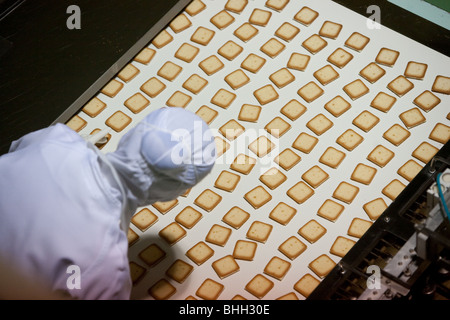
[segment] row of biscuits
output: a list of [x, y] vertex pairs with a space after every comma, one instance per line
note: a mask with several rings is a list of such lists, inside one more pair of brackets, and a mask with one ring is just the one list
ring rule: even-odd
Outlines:
[[[294, 72], [298, 71], [306, 64], [305, 61], [311, 58], [308, 54], [312, 54], [309, 50], [306, 54], [298, 53], [296, 54], [292, 53], [291, 57], [286, 65], [287, 68], [278, 68], [271, 73], [272, 74], [270, 81], [280, 90], [284, 88], [284, 87], [288, 85], [292, 86], [295, 82], [291, 80]], [[232, 100], [233, 95], [233, 91], [241, 88], [245, 88], [249, 84], [248, 80], [249, 76], [245, 77], [246, 74], [242, 71], [235, 72], [232, 70], [228, 70], [231, 72], [227, 72], [228, 76], [225, 81], [230, 88], [227, 88], [227, 90], [218, 90], [216, 95], [214, 95], [213, 101], [217, 102], [217, 104], [212, 103], [220, 108], [223, 108], [223, 106], [230, 107], [231, 103], [235, 98]], [[283, 109], [284, 112], [280, 112], [282, 116], [286, 116], [288, 121], [285, 120], [281, 117], [272, 117], [273, 122], [271, 121], [267, 121], [267, 128], [270, 132], [271, 135], [275, 134], [277, 128], [278, 130], [278, 138], [282, 136], [289, 129], [282, 129], [284, 128], [288, 128], [291, 130], [296, 127], [289, 124], [289, 120], [293, 121], [297, 115], [302, 114], [302, 104], [296, 100], [289, 104], [290, 105], [286, 104], [286, 108]], [[197, 73], [198, 78], [192, 78], [191, 80], [184, 88], [192, 93], [199, 93], [205, 86], [205, 81], [207, 78], [208, 83], [212, 83], [211, 79], [208, 79], [208, 74], [204, 71], [207, 70], [211, 75], [218, 74], [220, 73], [211, 72], [210, 71], [216, 70], [220, 65], [222, 70], [227, 68], [227, 62], [225, 61], [222, 62], [218, 56], [214, 56], [216, 58], [209, 60], [201, 65], [206, 69], [204, 70], [202, 68], [201, 71], [205, 72], [206, 76]], [[225, 126], [231, 120], [227, 120], [224, 124], [223, 122], [222, 134], [224, 137], [226, 139], [221, 141], [228, 144], [233, 142], [227, 138], [236, 139], [239, 135], [242, 130], [245, 130], [238, 126], [235, 124], [241, 124], [235, 120], [227, 125]], [[236, 36], [238, 40], [232, 42], [228, 42], [227, 46], [224, 45], [222, 50], [218, 52], [219, 56], [224, 57], [228, 60], [225, 56], [228, 52], [228, 57], [232, 60], [240, 55], [236, 53], [240, 50], [239, 47], [245, 47], [245, 42], [241, 43], [239, 42], [240, 38]], [[257, 72], [262, 69], [262, 64], [269, 68], [269, 64], [260, 62], [266, 60], [254, 52], [252, 56], [249, 55], [247, 60], [246, 58], [246, 63], [242, 65], [243, 70], [251, 72], [249, 69], [253, 70]], [[241, 118], [238, 118], [238, 120], [247, 119], [258, 119], [258, 115], [260, 115], [262, 110], [261, 111], [261, 106], [256, 105], [256, 104], [247, 104], [244, 109], [244, 106], [241, 107], [242, 114], [240, 113]], [[300, 157], [296, 152], [291, 149], [286, 149], [280, 156], [280, 163], [286, 163], [283, 161], [287, 161], [285, 168], [292, 168], [299, 163], [298, 157]], [[278, 51], [283, 46], [280, 46], [280, 43], [284, 45], [282, 42], [270, 41], [270, 38], [269, 41], [265, 41], [261, 44], [261, 48], [265, 47], [263, 53], [267, 55], [268, 59], [273, 59], [272, 56], [276, 58]], [[264, 90], [260, 92], [262, 94], [257, 94], [256, 98], [260, 97], [262, 99], [257, 101], [264, 106], [266, 105], [271, 106], [269, 103], [276, 100], [270, 100], [277, 96], [273, 92], [277, 93], [276, 89], [268, 87], [268, 91], [265, 92]], [[205, 105], [199, 108], [199, 114], [200, 112], [200, 108], [202, 108], [201, 114], [206, 115], [207, 113], [211, 123], [215, 119], [219, 119], [218, 112], [212, 108]], [[171, 209], [175, 208], [179, 200], [174, 200], [173, 202], [166, 204], [158, 204], [154, 206], [162, 215], [170, 211], [172, 212]], [[283, 34], [285, 39], [287, 39], [290, 37], [286, 35], [290, 32], [291, 35], [295, 33], [296, 29], [291, 27], [296, 25], [291, 24], [279, 24], [285, 26], [277, 33], [279, 34], [275, 36], [282, 35], [283, 36], [279, 38], [284, 41]], [[344, 107], [339, 111], [340, 104], [338, 103], [346, 104], [341, 101], [337, 100], [329, 103], [329, 110], [338, 110], [334, 113], [337, 114], [346, 108]], [[251, 34], [251, 32], [247, 33], [247, 31], [255, 30], [249, 27], [253, 26], [250, 24], [246, 24], [244, 28], [239, 30], [238, 35], [246, 34]], [[330, 68], [326, 68], [322, 69], [317, 69], [318, 72], [316, 73], [317, 77], [315, 78], [320, 82], [317, 78], [322, 79], [326, 79], [322, 77], [325, 72], [326, 75]], [[259, 10], [252, 20], [254, 23], [256, 19], [260, 21], [262, 20], [257, 17], [261, 18], [265, 14], [267, 18], [267, 13], [261, 12], [266, 10]], [[192, 48], [194, 46], [195, 42], [189, 45], [192, 47], [186, 45], [182, 48], [184, 49], [179, 51], [183, 53], [196, 50]], [[278, 214], [273, 214], [272, 217], [281, 221], [288, 222], [288, 216], [281, 216]], [[310, 47], [311, 50], [314, 51], [314, 49], [311, 49], [311, 44], [315, 44], [314, 40], [320, 40], [316, 37], [311, 38], [305, 45]], [[318, 16], [311, 10], [307, 10], [305, 9], [301, 15], [299, 10], [299, 13], [297, 16], [305, 15], [305, 12], [312, 16]], [[324, 155], [323, 159], [330, 158], [334, 150], [340, 151], [336, 148], [329, 150], [326, 156]], [[273, 181], [269, 181], [265, 180], [267, 184], [263, 184], [271, 190], [268, 185], [273, 186], [275, 190], [277, 183], [274, 184]], [[186, 102], [188, 98], [184, 95], [180, 95], [180, 97], [185, 99], [172, 99], [177, 101], [181, 101], [182, 105]], [[318, 265], [326, 264], [330, 262], [327, 258], [321, 259], [322, 263]], [[178, 232], [178, 235], [183, 233], [180, 228], [177, 227], [173, 229]], [[208, 280], [202, 288], [203, 288], [214, 283]], [[214, 179], [220, 176], [223, 170], [219, 170]], [[225, 13], [218, 16], [221, 18], [228, 17]], [[255, 154], [257, 159], [259, 159], [258, 154], [259, 149], [254, 149], [258, 152]], [[311, 281], [311, 277], [307, 277], [303, 281], [307, 282], [307, 280]], [[232, 135], [227, 136], [226, 131], [230, 132], [231, 128]], [[171, 225], [171, 223], [163, 222], [167, 227]], [[168, 35], [171, 36], [166, 30], [167, 34], [161, 33], [167, 37], [165, 38], [171, 38], [166, 36]], [[183, 29], [179, 24], [177, 31]], [[283, 171], [278, 170], [276, 176], [280, 176], [279, 173]], [[261, 277], [257, 277], [255, 281], [259, 280], [263, 280]], [[291, 71], [286, 72], [287, 69], [289, 69], [289, 66], [294, 67], [290, 69]], [[313, 122], [310, 126], [312, 128], [316, 127]], [[195, 88], [197, 89], [191, 89], [195, 92], [193, 92], [186, 88]], [[274, 264], [280, 264], [280, 260], [274, 259], [278, 262]], [[271, 283], [265, 280], [263, 281], [268, 285]], [[320, 118], [315, 121], [321, 124]], [[226, 176], [230, 176], [228, 172], [223, 174]], [[203, 297], [202, 293], [199, 293], [198, 297]], [[355, 35], [359, 37], [358, 41], [361, 41], [361, 36]], [[326, 212], [325, 207], [320, 212]], [[207, 230], [211, 230], [212, 227], [205, 230], [205, 236]], [[149, 95], [145, 91], [141, 90], [144, 94]], [[243, 176], [240, 176], [241, 180], [245, 180]], [[268, 193], [270, 196], [270, 191], [263, 194], [267, 195]], [[220, 288], [220, 285], [215, 285], [216, 288]], [[310, 186], [307, 181], [305, 186]], [[327, 83], [327, 80], [323, 80], [323, 83]], [[305, 91], [308, 92], [309, 90], [304, 89], [302, 93]], [[263, 99], [266, 95], [269, 99]], [[312, 179], [308, 179], [310, 183], [312, 183]], [[327, 203], [328, 205], [333, 204], [328, 201]], [[198, 210], [204, 210], [200, 206]], [[332, 29], [336, 26], [335, 25], [331, 25]], [[232, 3], [234, 1], [230, 1], [226, 4]], [[223, 20], [218, 18], [217, 18], [213, 20]], [[259, 297], [263, 295], [256, 293]], [[152, 289], [151, 292], [155, 292], [155, 289]], [[328, 30], [330, 29], [330, 25], [328, 24]], [[353, 41], [356, 36], [352, 36]], [[248, 70], [244, 68], [248, 65]], [[281, 101], [281, 96], [277, 98]], [[298, 143], [296, 145], [302, 145], [304, 144]], [[303, 152], [297, 149], [296, 149], [292, 146], [295, 150]], [[305, 160], [305, 156], [302, 156], [303, 160]], [[335, 53], [334, 58], [338, 57]], [[199, 2], [197, 1], [194, 3], [199, 4]], [[184, 18], [181, 22], [186, 21]], [[288, 115], [290, 115], [292, 119], [290, 119]], [[179, 203], [181, 204], [182, 202], [180, 199]], [[219, 180], [219, 185], [222, 185]], [[229, 261], [229, 258], [224, 260]], [[319, 269], [315, 268], [316, 272]], [[258, 23], [263, 24], [262, 21]], [[151, 88], [153, 86], [147, 85]], [[363, 117], [361, 115], [360, 121]], [[304, 177], [310, 176], [308, 174]], [[181, 49], [181, 45], [178, 45], [180, 48]], [[316, 138], [312, 135], [309, 136]], [[259, 187], [256, 191], [260, 190]], [[170, 230], [169, 227], [166, 231]], [[216, 10], [219, 12], [220, 14], [220, 10]], [[189, 30], [187, 28], [183, 30]], [[304, 67], [303, 70], [307, 70]], [[161, 74], [165, 74], [162, 71]], [[261, 156], [264, 153], [260, 153]], [[261, 176], [267, 176], [266, 174]], [[318, 280], [310, 275], [314, 279]], [[265, 286], [267, 288], [271, 286]], [[158, 297], [162, 297], [159, 294]], [[211, 29], [208, 27], [209, 30], [213, 30]], [[309, 103], [306, 99], [304, 100]], [[166, 298], [167, 296], [162, 295]], [[242, 39], [247, 39], [246, 37]], [[221, 52], [224, 54], [222, 56]], [[172, 69], [177, 69], [176, 67]], [[226, 187], [227, 189], [230, 185]], [[291, 193], [296, 193], [295, 191]], [[297, 291], [301, 293], [298, 289]], [[249, 17], [250, 19], [251, 12]], [[242, 51], [245, 52], [245, 49]], [[310, 175], [313, 175], [311, 172]], [[375, 204], [372, 205], [375, 207]], [[324, 24], [324, 28], [326, 29]], [[316, 89], [316, 87], [312, 89]], [[316, 131], [317, 133], [320, 131]], [[160, 228], [161, 230], [164, 228]], [[306, 95], [303, 96], [307, 97]], [[289, 126], [285, 125], [288, 124]], [[233, 170], [232, 168], [229, 169]], [[215, 211], [208, 211], [211, 212]], [[286, 265], [285, 263], [282, 264]], [[169, 101], [169, 99], [166, 100]], [[307, 153], [304, 154], [307, 155]], [[235, 180], [236, 183], [236, 177]], [[164, 233], [161, 234], [164, 235]]]

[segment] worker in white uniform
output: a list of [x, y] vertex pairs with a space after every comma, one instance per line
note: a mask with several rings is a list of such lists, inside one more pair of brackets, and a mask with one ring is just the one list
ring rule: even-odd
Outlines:
[[[165, 107], [152, 112], [121, 138], [116, 151], [104, 154], [91, 143], [99, 137], [85, 139], [65, 125], [59, 124], [31, 133], [12, 143], [9, 153], [0, 156], [0, 265], [2, 277], [8, 279], [5, 269], [11, 271], [10, 288], [20, 292], [21, 282], [11, 280], [17, 275], [43, 287], [37, 288], [51, 296], [81, 299], [130, 299], [131, 281], [129, 271], [127, 232], [131, 218], [138, 208], [159, 201], [167, 201], [177, 197], [202, 180], [211, 170], [215, 161], [215, 150], [214, 136], [204, 121], [193, 113], [181, 108], [169, 108]], [[8, 287], [0, 282], [0, 297], [9, 298]]]

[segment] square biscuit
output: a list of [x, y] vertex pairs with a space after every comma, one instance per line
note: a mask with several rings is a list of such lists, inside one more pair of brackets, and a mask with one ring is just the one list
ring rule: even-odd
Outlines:
[[281, 167], [285, 170], [287, 171], [294, 167], [296, 164], [300, 162], [301, 158], [300, 156], [295, 153], [295, 152], [288, 148], [285, 148], [279, 155], [275, 157], [274, 161]]
[[276, 117], [270, 121], [264, 128], [264, 129], [272, 135], [277, 138], [279, 138], [285, 134], [291, 127], [291, 125], [280, 117]]
[[359, 79], [358, 79], [349, 83], [343, 87], [344, 92], [353, 100], [355, 100], [363, 96], [369, 92], [369, 88]]
[[295, 80], [295, 76], [286, 68], [282, 68], [277, 71], [273, 73], [269, 76], [269, 78], [278, 88], [282, 88], [289, 84]]
[[240, 14], [245, 8], [247, 6], [248, 2], [248, 0], [228, 0], [226, 4], [225, 5], [225, 9], [232, 12]]
[[255, 140], [251, 143], [249, 144], [248, 148], [259, 157], [263, 157], [271, 152], [276, 146], [275, 144], [266, 137], [265, 136], [261, 136]]
[[292, 147], [302, 152], [307, 154], [311, 152], [316, 145], [318, 143], [319, 139], [315, 137], [304, 132], [301, 132], [294, 141], [292, 145]]
[[281, 281], [289, 270], [291, 266], [291, 263], [276, 256], [273, 256], [267, 264], [264, 269], [264, 273], [276, 279]]
[[201, 241], [200, 241], [192, 247], [186, 252], [186, 256], [198, 265], [201, 265], [214, 255], [214, 250], [209, 247], [205, 242]]
[[300, 29], [290, 23], [286, 22], [285, 22], [275, 31], [275, 35], [280, 38], [288, 42], [292, 40], [300, 31]]
[[274, 167], [272, 167], [261, 175], [259, 179], [260, 181], [266, 185], [269, 189], [273, 190], [279, 186], [284, 182], [288, 179], [287, 178], [281, 171]]
[[215, 31], [209, 29], [201, 26], [199, 26], [192, 35], [190, 39], [192, 41], [201, 45], [206, 46], [207, 46], [214, 36], [215, 35]]
[[271, 211], [269, 214], [269, 218], [270, 218], [279, 223], [283, 225], [287, 225], [290, 222], [297, 212], [297, 210], [283, 202], [279, 202]]
[[185, 108], [189, 104], [192, 99], [192, 97], [180, 91], [175, 91], [169, 98], [166, 102], [166, 105], [170, 107], [176, 107]]
[[367, 159], [382, 168], [388, 164], [392, 159], [394, 156], [396, 154], [387, 148], [381, 145], [377, 145], [369, 154], [367, 157]]
[[121, 111], [119, 111], [121, 110], [117, 111], [112, 115], [105, 121], [105, 124], [110, 127], [116, 132], [120, 132], [131, 123], [132, 120], [133, 119]]
[[352, 121], [352, 125], [353, 124], [365, 132], [368, 132], [380, 122], [380, 118], [379, 118], [370, 112], [366, 110], [364, 110]]
[[319, 162], [324, 164], [334, 169], [338, 167], [344, 159], [346, 155], [345, 153], [333, 147], [328, 147], [319, 159]]
[[216, 118], [219, 113], [215, 110], [210, 108], [210, 107], [205, 106], [201, 106], [195, 113], [197, 115], [201, 118], [208, 124], [209, 124]]
[[307, 248], [307, 247], [301, 240], [294, 236], [291, 236], [281, 244], [278, 248], [278, 250], [291, 260], [293, 260], [303, 253]]
[[398, 169], [397, 173], [408, 181], [411, 182], [414, 178], [423, 168], [422, 166], [415, 161], [411, 159], [410, 159]]
[[182, 71], [182, 67], [172, 62], [168, 61], [164, 63], [162, 67], [158, 70], [157, 75], [169, 81], [173, 81], [180, 73]]
[[192, 25], [192, 23], [189, 19], [184, 13], [181, 13], [173, 19], [169, 24], [169, 27], [176, 33], [182, 32], [183, 31], [188, 28]]
[[344, 210], [344, 206], [330, 199], [328, 199], [324, 201], [324, 202], [318, 210], [317, 215], [332, 222], [336, 221]]
[[238, 229], [250, 218], [250, 214], [246, 211], [236, 206], [234, 206], [223, 216], [222, 221], [234, 228]]
[[99, 114], [105, 109], [107, 105], [101, 100], [97, 97], [95, 97], [90, 100], [83, 106], [82, 111], [91, 117], [95, 117]]
[[156, 53], [156, 50], [149, 48], [144, 48], [134, 57], [134, 61], [138, 62], [145, 65], [149, 64], [151, 60], [152, 60]]
[[152, 204], [153, 207], [157, 209], [160, 213], [165, 214], [174, 208], [178, 203], [179, 202], [178, 199], [172, 199], [174, 200], [164, 201], [159, 201]]
[[429, 138], [435, 141], [440, 143], [445, 144], [450, 140], [450, 127], [441, 123], [437, 123], [434, 127], [430, 133]]
[[424, 141], [412, 152], [412, 156], [426, 164], [432, 159], [439, 150], [439, 149], [429, 143], [425, 141]]
[[172, 279], [179, 283], [183, 283], [192, 272], [194, 269], [194, 267], [186, 262], [180, 259], [176, 259], [166, 271], [165, 274]]
[[316, 54], [317, 53], [327, 46], [328, 42], [318, 35], [314, 34], [308, 38], [304, 41], [302, 42], [302, 46], [312, 54]]
[[229, 228], [216, 224], [214, 224], [209, 231], [206, 236], [205, 241], [222, 247], [226, 244], [228, 240], [231, 235], [232, 230]]
[[176, 288], [165, 279], [160, 279], [148, 289], [148, 293], [156, 300], [166, 300], [170, 298], [176, 292]]
[[233, 60], [243, 51], [243, 47], [242, 47], [231, 40], [229, 40], [223, 45], [219, 48], [217, 52], [222, 56], [228, 60]]
[[417, 107], [415, 107], [403, 112], [399, 115], [399, 116], [402, 121], [408, 129], [410, 129], [426, 122], [426, 119]]
[[384, 92], [379, 92], [372, 101], [371, 100], [370, 106], [378, 110], [386, 113], [390, 110], [397, 100], [395, 97], [388, 94]]
[[326, 116], [321, 113], [317, 114], [319, 115], [314, 116], [311, 120], [306, 123], [306, 126], [317, 135], [319, 136], [326, 132], [327, 131], [333, 126], [333, 122], [326, 117]]
[[226, 76], [224, 80], [231, 88], [235, 90], [242, 87], [243, 86], [250, 82], [250, 78], [240, 69], [237, 69], [231, 73]]
[[336, 39], [340, 33], [342, 29], [342, 24], [326, 20], [323, 24], [319, 32], [319, 35], [325, 37], [332, 39]]
[[430, 111], [441, 102], [441, 99], [428, 90], [426, 90], [423, 92], [413, 100], [413, 103], [422, 109], [423, 111], [428, 112]]
[[341, 48], [337, 48], [327, 59], [327, 61], [331, 63], [337, 67], [341, 69], [347, 65], [353, 58], [353, 55], [347, 51]]
[[336, 142], [347, 150], [350, 151], [354, 150], [357, 146], [363, 142], [364, 138], [353, 130], [351, 129], [347, 129], [346, 131], [337, 138]]
[[436, 77], [431, 90], [434, 92], [440, 93], [448, 95], [450, 94], [450, 77], [443, 76], [441, 75], [436, 76]]
[[257, 186], [248, 192], [244, 195], [244, 199], [255, 209], [257, 209], [263, 206], [272, 199], [272, 195], [265, 190], [262, 186]]
[[305, 6], [301, 8], [301, 10], [296, 13], [293, 19], [298, 22], [302, 23], [303, 25], [308, 26], [313, 23], [315, 19], [319, 16], [318, 12], [306, 6]]
[[138, 257], [143, 261], [150, 267], [153, 267], [166, 257], [166, 252], [160, 248], [157, 244], [153, 243], [152, 243], [144, 249], [143, 250], [139, 252]]
[[371, 221], [368, 221], [363, 219], [357, 218], [353, 218], [353, 219], [347, 231], [347, 235], [357, 238], [361, 238], [373, 224]]
[[214, 184], [215, 187], [222, 190], [230, 192], [233, 192], [240, 180], [240, 176], [238, 175], [225, 170], [223, 170], [219, 175], [216, 180]]
[[345, 46], [346, 46], [354, 50], [359, 52], [363, 50], [370, 41], [370, 38], [362, 34], [357, 32], [353, 32], [345, 42]]
[[168, 225], [159, 231], [158, 235], [166, 241], [169, 245], [173, 245], [179, 241], [186, 236], [187, 232], [176, 222], [173, 222]]
[[397, 179], [394, 179], [387, 185], [382, 189], [382, 193], [389, 198], [394, 201], [397, 196], [401, 193], [406, 186], [406, 185], [401, 182]]
[[282, 11], [286, 6], [289, 2], [291, 0], [267, 0], [265, 4], [265, 6], [272, 9], [276, 11]]
[[131, 280], [133, 285], [137, 284], [144, 276], [146, 272], [146, 268], [145, 268], [138, 264], [132, 261], [130, 261], [129, 264], [130, 274]]
[[206, 8], [206, 5], [200, 0], [193, 0], [185, 9], [186, 12], [191, 16], [195, 16]]
[[249, 22], [252, 24], [264, 27], [265, 26], [267, 25], [272, 15], [272, 12], [266, 10], [258, 9], [260, 8], [255, 8], [252, 12], [249, 18]]
[[251, 261], [253, 260], [256, 253], [257, 247], [257, 243], [252, 241], [242, 240], [238, 240], [235, 245], [233, 252], [233, 257], [236, 259], [242, 260]]
[[298, 101], [294, 99], [293, 99], [284, 105], [280, 111], [281, 113], [291, 120], [294, 121], [296, 120], [307, 111], [307, 108], [302, 104]]
[[417, 62], [413, 61], [409, 61], [404, 72], [404, 77], [420, 80], [422, 80], [425, 76], [428, 66], [427, 64]]
[[219, 128], [220, 133], [226, 138], [231, 141], [233, 141], [245, 131], [245, 127], [244, 127], [235, 120], [231, 119], [226, 123]]
[[[111, 134], [107, 133], [106, 136], [96, 143], [95, 144], [96, 147], [101, 150], [111, 138]], [[101, 130], [99, 128], [95, 128], [90, 134], [91, 136], [100, 132]]]
[[390, 49], [384, 47], [382, 48], [381, 48], [375, 59], [375, 60], [378, 64], [385, 65], [391, 67], [394, 65], [398, 58], [400, 53], [398, 51]]
[[241, 26], [236, 29], [233, 34], [238, 38], [244, 42], [247, 42], [253, 38], [259, 31], [258, 29], [249, 23], [248, 22], [244, 22]]
[[323, 67], [314, 72], [313, 75], [321, 84], [325, 86], [338, 78], [339, 78], [339, 74], [331, 65], [327, 65]]
[[224, 29], [230, 25], [235, 21], [235, 18], [225, 10], [222, 10], [213, 16], [209, 21], [213, 24], [220, 30]]
[[294, 284], [294, 289], [307, 299], [309, 296], [315, 289], [320, 283], [320, 281], [311, 275], [312, 274], [307, 273], [299, 280]]
[[246, 155], [242, 153], [241, 153], [236, 156], [236, 157], [230, 166], [230, 169], [236, 171], [245, 175], [248, 175], [256, 164], [256, 159]]
[[152, 41], [151, 43], [158, 49], [159, 49], [165, 46], [173, 40], [173, 36], [166, 30], [162, 30]]
[[359, 188], [353, 185], [346, 182], [341, 182], [338, 186], [333, 193], [333, 198], [334, 198], [348, 204], [350, 204], [354, 199], [359, 192]]
[[214, 95], [211, 100], [211, 104], [212, 103], [224, 109], [227, 109], [235, 99], [236, 98], [236, 94], [225, 89], [219, 89]]
[[390, 82], [387, 86], [387, 88], [393, 92], [398, 96], [401, 97], [407, 93], [414, 88], [414, 84], [405, 77], [401, 75], [400, 75]]
[[247, 232], [246, 235], [247, 238], [261, 243], [265, 243], [270, 235], [271, 232], [273, 228], [274, 227], [270, 224], [259, 221], [258, 222], [257, 220], [252, 223]]
[[217, 111], [211, 108], [204, 105], [203, 104], [196, 112], [196, 114], [201, 118], [208, 124], [209, 124], [217, 117], [218, 113]]
[[353, 247], [356, 242], [353, 240], [340, 236], [338, 236], [333, 243], [330, 249], [330, 253], [339, 257], [344, 257], [347, 253]]
[[262, 68], [266, 61], [267, 60], [255, 54], [251, 53], [243, 60], [241, 64], [241, 68], [242, 68], [253, 73], [256, 73]]
[[206, 211], [210, 212], [212, 210], [219, 204], [222, 199], [222, 196], [209, 189], [205, 189], [194, 201], [194, 203], [198, 206]]
[[324, 278], [335, 266], [336, 264], [330, 257], [325, 254], [323, 254], [318, 257], [309, 263], [308, 267], [320, 278]]
[[126, 83], [130, 81], [137, 76], [140, 72], [140, 70], [131, 63], [128, 63], [117, 75], [117, 77]]
[[290, 198], [294, 200], [297, 204], [301, 204], [308, 200], [310, 197], [314, 195], [315, 191], [304, 182], [300, 181], [290, 188], [286, 193]]
[[308, 183], [311, 187], [316, 188], [318, 187], [325, 181], [329, 178], [329, 175], [322, 169], [319, 166], [315, 165], [314, 166], [307, 170], [301, 177], [302, 179]]
[[212, 263], [212, 267], [219, 277], [221, 279], [223, 279], [239, 271], [240, 268], [236, 261], [232, 255], [228, 255], [224, 257], [217, 260]]
[[160, 94], [166, 87], [166, 85], [158, 79], [156, 77], [152, 77], [143, 84], [140, 88], [141, 92], [142, 91], [150, 97], [153, 98]]
[[286, 46], [275, 38], [271, 38], [260, 47], [260, 50], [267, 55], [272, 58], [274, 58], [280, 54], [285, 48]]
[[299, 89], [297, 93], [307, 102], [310, 103], [312, 102], [321, 96], [324, 92], [324, 90], [317, 85], [314, 81], [311, 81]]
[[199, 297], [205, 300], [217, 300], [220, 295], [224, 289], [224, 285], [220, 283], [209, 278], [207, 278], [200, 286], [197, 290], [195, 294]]
[[199, 63], [199, 67], [209, 76], [210, 76], [215, 73], [222, 69], [225, 65], [223, 63], [217, 56], [213, 55], [211, 55], [203, 60]]
[[247, 104], [243, 104], [241, 108], [238, 116], [238, 120], [250, 122], [257, 122], [258, 119], [262, 109], [260, 106]]
[[300, 71], [304, 71], [307, 67], [309, 63], [310, 60], [310, 56], [305, 54], [301, 54], [296, 52], [293, 52], [290, 57], [287, 64], [287, 68]]
[[158, 216], [156, 215], [147, 208], [144, 208], [132, 216], [131, 222], [141, 231], [144, 232], [158, 221]]
[[377, 81], [386, 74], [386, 71], [377, 64], [373, 62], [371, 62], [365, 67], [361, 70], [359, 74], [365, 79], [371, 83], [375, 83]]
[[139, 236], [133, 229], [129, 228], [128, 227], [127, 235], [128, 247], [132, 246], [132, 245], [138, 241], [140, 237]]
[[262, 87], [254, 91], [254, 95], [258, 101], [261, 105], [265, 105], [269, 103], [274, 101], [279, 98], [279, 95], [272, 85], [269, 84]]
[[188, 63], [192, 62], [194, 59], [198, 54], [200, 50], [200, 49], [188, 43], [183, 43], [177, 50], [173, 56], [177, 58]]
[[366, 185], [370, 184], [375, 176], [376, 172], [377, 174], [377, 169], [362, 163], [359, 163], [355, 168], [351, 175], [350, 179], [354, 181], [359, 182]]
[[313, 219], [312, 219], [301, 227], [298, 231], [298, 234], [308, 241], [308, 242], [313, 243], [317, 242], [327, 231], [328, 230], [315, 220]]
[[197, 210], [196, 210], [190, 206], [186, 206], [175, 218], [175, 221], [184, 227], [188, 229], [189, 229], [193, 228], [202, 217], [202, 214]]
[[138, 113], [148, 106], [151, 102], [145, 98], [142, 94], [138, 92], [133, 95], [126, 100], [125, 100], [124, 104], [128, 109], [134, 113]]
[[262, 275], [258, 274], [255, 276], [246, 284], [245, 289], [246, 290], [253, 295], [259, 299], [261, 299], [273, 288], [274, 284], [273, 282]]
[[410, 132], [398, 124], [393, 124], [388, 130], [384, 132], [383, 137], [384, 138], [393, 144], [393, 145], [398, 146], [406, 140], [411, 134]]
[[122, 82], [115, 79], [113, 79], [107, 83], [100, 91], [103, 94], [111, 98], [113, 98], [120, 92], [124, 85]]
[[364, 210], [370, 219], [374, 221], [375, 220], [386, 210], [388, 206], [382, 198], [377, 198], [375, 199], [370, 201], [364, 204], [363, 207]]

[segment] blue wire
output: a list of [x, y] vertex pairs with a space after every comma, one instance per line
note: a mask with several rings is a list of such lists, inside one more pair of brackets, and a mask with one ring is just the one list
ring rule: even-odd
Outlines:
[[440, 179], [441, 175], [441, 173], [438, 173], [437, 176], [437, 185], [438, 191], [442, 204], [444, 208], [444, 210], [449, 220], [450, 220], [450, 213], [445, 200], [444, 197], [441, 187]]

